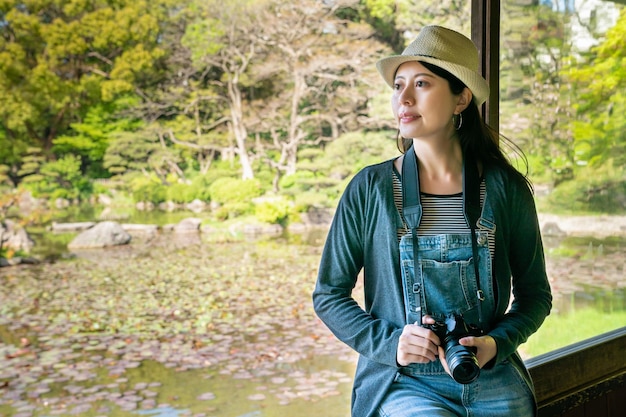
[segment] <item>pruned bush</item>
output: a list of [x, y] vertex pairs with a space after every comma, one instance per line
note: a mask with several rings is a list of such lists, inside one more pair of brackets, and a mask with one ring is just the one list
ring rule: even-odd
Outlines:
[[256, 204], [255, 209], [255, 215], [258, 220], [265, 223], [285, 225], [294, 207], [293, 203], [286, 198], [280, 196], [278, 197], [264, 199]]
[[157, 204], [167, 201], [167, 188], [157, 178], [150, 178], [143, 176], [137, 176], [130, 182], [130, 191], [134, 201], [137, 202], [150, 202]]
[[253, 199], [260, 196], [262, 192], [261, 186], [258, 180], [245, 180], [225, 177], [216, 180], [209, 186], [209, 193], [211, 201], [218, 203], [221, 207], [216, 212], [216, 216], [221, 219], [226, 219], [253, 212]]

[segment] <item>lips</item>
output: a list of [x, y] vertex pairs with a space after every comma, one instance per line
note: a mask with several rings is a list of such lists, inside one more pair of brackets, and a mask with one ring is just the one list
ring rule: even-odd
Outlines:
[[399, 121], [402, 123], [409, 123], [421, 117], [420, 115], [411, 113], [404, 112], [399, 114]]

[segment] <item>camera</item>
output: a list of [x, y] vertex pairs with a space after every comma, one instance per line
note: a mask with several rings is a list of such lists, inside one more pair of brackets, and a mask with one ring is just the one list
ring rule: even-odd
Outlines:
[[476, 348], [464, 346], [459, 344], [460, 339], [467, 336], [478, 336], [482, 335], [482, 331], [476, 326], [467, 324], [461, 315], [452, 314], [444, 317], [443, 321], [437, 320], [435, 324], [424, 325], [432, 331], [439, 337], [441, 342], [449, 368], [454, 380], [462, 384], [468, 384], [474, 381], [479, 376], [480, 370], [476, 356]]

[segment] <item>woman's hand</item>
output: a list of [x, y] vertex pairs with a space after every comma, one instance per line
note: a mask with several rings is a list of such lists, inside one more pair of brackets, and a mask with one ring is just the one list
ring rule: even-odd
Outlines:
[[497, 355], [497, 346], [493, 337], [488, 335], [482, 336], [470, 336], [462, 338], [458, 341], [461, 345], [469, 347], [475, 347], [477, 350], [476, 355], [479, 366], [481, 369]]
[[[397, 355], [397, 363], [401, 366], [406, 366], [412, 363], [427, 363], [436, 360], [438, 357], [447, 373], [451, 375], [445, 356], [445, 352], [437, 335], [430, 329], [414, 324], [410, 324], [405, 326], [399, 340]], [[497, 346], [495, 340], [489, 335], [484, 336], [468, 336], [460, 339], [459, 343], [464, 346], [476, 348], [476, 356], [480, 369], [497, 355]], [[425, 315], [422, 320], [422, 324], [435, 324], [435, 320], [430, 315]]]
[[[459, 339], [459, 343], [464, 346], [476, 348], [476, 356], [479, 366], [481, 369], [491, 360], [497, 355], [497, 346], [495, 340], [489, 335], [484, 336], [469, 336]], [[444, 368], [448, 374], [452, 375], [449, 369], [445, 356], [444, 348], [437, 342], [437, 354]], [[429, 315], [425, 315], [422, 320], [423, 324], [435, 324], [435, 320]]]
[[416, 324], [407, 324], [404, 328], [399, 340], [397, 355], [397, 363], [401, 366], [406, 366], [412, 363], [429, 363], [437, 358], [440, 341], [436, 334], [429, 329], [420, 326]]
[[[476, 348], [476, 356], [478, 364], [481, 369], [491, 360], [497, 355], [497, 346], [495, 340], [489, 335], [476, 337], [470, 336], [459, 339], [459, 343], [464, 346]], [[447, 364], [443, 347], [438, 346], [438, 355], [444, 368], [448, 374], [452, 375]]]

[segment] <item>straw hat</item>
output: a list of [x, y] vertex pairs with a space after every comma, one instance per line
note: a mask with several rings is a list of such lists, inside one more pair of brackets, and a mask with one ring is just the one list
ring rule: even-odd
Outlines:
[[415, 40], [411, 42], [401, 55], [396, 55], [381, 59], [376, 64], [378, 70], [387, 84], [393, 88], [396, 71], [400, 64], [410, 61], [421, 61], [435, 65], [451, 73], [464, 83], [472, 92], [478, 106], [484, 103], [489, 95], [489, 86], [479, 72], [478, 50], [472, 41], [465, 36], [455, 31], [439, 26], [432, 25], [423, 27]]

